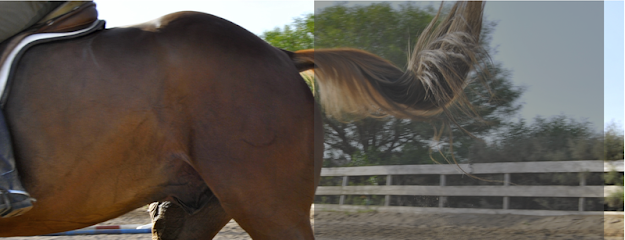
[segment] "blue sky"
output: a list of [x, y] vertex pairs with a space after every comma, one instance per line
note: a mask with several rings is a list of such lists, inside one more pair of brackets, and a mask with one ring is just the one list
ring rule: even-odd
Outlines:
[[[528, 87], [522, 98], [524, 105], [520, 117], [531, 119], [538, 115], [546, 117], [562, 114], [580, 120], [591, 121], [599, 131], [605, 123], [614, 120], [622, 126], [623, 122], [623, 43], [623, 1], [609, 1], [604, 3], [596, 2], [487, 2], [485, 14], [487, 20], [499, 22], [493, 37], [493, 45], [499, 50], [492, 59], [502, 62], [505, 68], [512, 70], [512, 79], [515, 84]], [[224, 18], [238, 24], [256, 34], [291, 23], [293, 19], [307, 13], [311, 13], [333, 3], [305, 1], [180, 1], [97, 1], [101, 19], [106, 19], [109, 27], [114, 27], [144, 22], [175, 11], [190, 10], [210, 13]], [[437, 5], [437, 3], [419, 3]]]
[[605, 82], [604, 88], [605, 98], [604, 114], [606, 121], [614, 120], [622, 126], [625, 123], [623, 119], [624, 115], [624, 81], [625, 83], [624, 68], [625, 64], [624, 59], [624, 12], [625, 6], [623, 1], [609, 1], [604, 3], [604, 30], [605, 56], [604, 54]]
[[[564, 115], [579, 121], [588, 121], [594, 124], [596, 130], [601, 130], [606, 119], [614, 116], [605, 116], [604, 111], [604, 86], [612, 85], [604, 83], [604, 79], [613, 79], [604, 72], [604, 42], [603, 15], [604, 7], [602, 2], [491, 2], [486, 4], [485, 15], [488, 20], [498, 22], [493, 38], [492, 45], [496, 47], [497, 53], [493, 55], [493, 60], [502, 62], [504, 67], [512, 71], [511, 79], [514, 84], [527, 87], [521, 100], [524, 104], [519, 116], [529, 120], [535, 116], [549, 117], [556, 115]], [[621, 104], [621, 122], [623, 117]]]

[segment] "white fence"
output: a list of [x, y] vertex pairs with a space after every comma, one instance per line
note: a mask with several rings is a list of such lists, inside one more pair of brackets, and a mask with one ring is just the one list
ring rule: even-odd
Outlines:
[[[339, 204], [315, 204], [315, 209], [336, 210], [376, 209], [381, 211], [420, 212], [430, 212], [434, 213], [451, 212], [498, 214], [551, 215], [584, 214], [604, 214], [604, 211], [584, 211], [585, 198], [594, 198], [606, 196], [610, 193], [617, 190], [620, 186], [587, 186], [585, 177], [580, 177], [579, 186], [523, 186], [510, 184], [510, 174], [523, 173], [600, 173], [612, 171], [623, 172], [624, 166], [622, 160], [609, 162], [591, 160], [593, 161], [564, 161], [530, 162], [483, 163], [473, 164], [458, 164], [464, 171], [471, 174], [503, 174], [503, 185], [497, 186], [446, 186], [446, 179], [448, 175], [457, 174], [463, 174], [456, 165], [410, 165], [322, 168], [321, 177], [342, 177], [342, 186], [319, 186], [316, 195], [340, 195]], [[529, 210], [509, 209], [510, 197], [575, 197], [579, 199], [578, 211]], [[444, 207], [448, 196], [458, 196], [503, 197], [503, 209], [453, 208]], [[437, 196], [439, 202], [438, 207], [411, 207], [389, 206], [391, 195], [418, 196]], [[392, 175], [418, 175], [421, 174], [440, 174], [440, 186], [398, 185], [392, 185]], [[360, 206], [344, 205], [345, 195], [385, 195], [384, 206]], [[373, 185], [365, 186], [348, 186], [349, 177], [354, 176], [386, 176], [386, 185], [378, 186]]]

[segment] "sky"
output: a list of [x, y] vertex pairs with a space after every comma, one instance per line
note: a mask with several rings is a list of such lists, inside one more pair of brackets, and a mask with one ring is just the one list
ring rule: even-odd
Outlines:
[[[623, 127], [623, 84], [624, 80], [623, 71], [623, 9], [623, 1], [591, 2], [486, 2], [485, 19], [499, 23], [494, 33], [492, 45], [498, 50], [493, 56], [493, 61], [500, 62], [512, 73], [511, 78], [515, 85], [524, 86], [526, 90], [522, 97], [523, 108], [518, 116], [529, 120], [537, 116], [548, 117], [558, 115], [565, 115], [574, 119], [593, 123], [599, 132], [603, 128], [604, 124], [613, 121]], [[213, 14], [229, 20], [257, 34], [291, 23], [294, 18], [320, 10], [335, 3], [330, 2], [296, 1], [141, 1], [96, 1], [101, 19], [107, 20], [107, 27], [115, 27], [145, 22], [169, 13], [186, 10], [200, 11]], [[438, 3], [417, 3], [421, 4], [438, 6]]]
[[[504, 67], [512, 71], [512, 82], [527, 88], [521, 98], [524, 105], [519, 114], [526, 119], [535, 116], [547, 117], [555, 115], [565, 115], [580, 121], [587, 120], [594, 124], [597, 130], [601, 130], [606, 119], [616, 118], [613, 114], [608, 115], [604, 114], [604, 85], [611, 87], [611, 83], [604, 83], [604, 42], [603, 15], [604, 7], [602, 2], [491, 2], [486, 4], [485, 17], [498, 22], [493, 38], [492, 44], [497, 50], [493, 57], [495, 61], [501, 61]], [[621, 123], [623, 118], [622, 101], [623, 79], [621, 76], [621, 104], [620, 117]]]
[[99, 18], [107, 21], [107, 27], [118, 27], [145, 22], [162, 16], [171, 13], [179, 11], [198, 11], [212, 14], [228, 20], [237, 24], [258, 35], [266, 31], [292, 23], [293, 19], [307, 13], [314, 13], [314, 1], [295, 0], [283, 1], [255, 1], [251, 0], [243, 1], [231, 0], [233, 1], [191, 0], [175, 0], [177, 1], [165, 0], [146, 1], [128, 0], [123, 1], [115, 0], [110, 0], [102, 1], [95, 0], [99, 14]]
[[623, 119], [624, 113], [624, 88], [625, 77], [623, 69], [625, 65], [624, 56], [624, 35], [625, 25], [624, 14], [625, 6], [624, 1], [609, 1], [604, 3], [604, 43], [605, 53], [604, 57], [605, 79], [604, 91], [605, 95], [605, 119], [608, 121], [615, 120], [623, 126], [625, 123]]

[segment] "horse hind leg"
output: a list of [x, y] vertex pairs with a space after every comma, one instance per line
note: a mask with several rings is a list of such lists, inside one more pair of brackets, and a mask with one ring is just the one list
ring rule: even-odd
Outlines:
[[[314, 239], [310, 219], [310, 209], [314, 196], [314, 171], [312, 167], [306, 170], [300, 169], [280, 169], [289, 174], [274, 174], [274, 172], [257, 169], [267, 176], [259, 176], [259, 173], [251, 174], [247, 171], [241, 171], [235, 176], [228, 174], [238, 170], [222, 169], [208, 172], [204, 166], [201, 170], [209, 175], [219, 175], [221, 176], [208, 178], [209, 185], [220, 199], [221, 204], [226, 213], [234, 218], [241, 227], [255, 240], [268, 239]], [[261, 161], [265, 160], [254, 159], [242, 165], [252, 165], [256, 160]], [[222, 170], [221, 173], [214, 172]], [[216, 185], [222, 186], [215, 188]]]
[[150, 213], [153, 225], [152, 230], [152, 240], [181, 240], [204, 239], [211, 239], [229, 222], [231, 218], [222, 208], [217, 198], [213, 196], [203, 207], [193, 214], [188, 214], [183, 208], [178, 205], [168, 201], [151, 203], [150, 208]]
[[[214, 152], [206, 152], [204, 156], [200, 157], [200, 153], [195, 154], [194, 163], [195, 167], [212, 191], [218, 198], [224, 210], [255, 240], [266, 239], [314, 239], [310, 219], [310, 208], [314, 198], [315, 188], [315, 165], [313, 159], [312, 140], [284, 138], [276, 137], [273, 144], [263, 147], [254, 147], [244, 142], [237, 144], [231, 141], [227, 141], [229, 146], [215, 148]], [[231, 156], [240, 154], [242, 156]]]
[[[285, 128], [268, 134], [266, 144], [252, 144], [248, 141], [240, 140], [248, 136], [222, 128], [215, 128], [215, 130], [224, 130], [228, 132], [215, 137], [211, 136], [201, 136], [207, 132], [198, 132], [202, 139], [192, 141], [203, 145], [195, 146], [192, 163], [207, 185], [219, 200], [224, 210], [255, 240], [268, 239], [314, 239], [310, 218], [310, 208], [314, 198], [315, 188], [315, 166], [313, 146], [313, 119], [311, 106], [308, 120], [292, 121], [289, 126], [281, 125]], [[259, 118], [249, 118], [262, 122]]]

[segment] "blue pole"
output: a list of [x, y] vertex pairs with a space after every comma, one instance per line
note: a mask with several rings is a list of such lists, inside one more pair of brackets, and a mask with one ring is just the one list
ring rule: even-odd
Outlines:
[[78, 235], [85, 235], [106, 234], [132, 234], [151, 233], [151, 229], [92, 229], [88, 230], [77, 230], [45, 235], [43, 236], [57, 236]]

